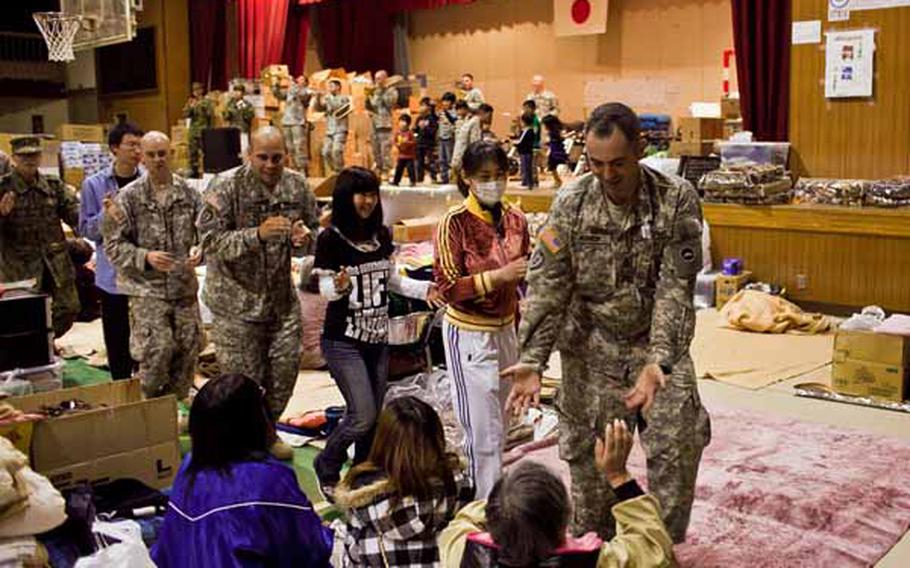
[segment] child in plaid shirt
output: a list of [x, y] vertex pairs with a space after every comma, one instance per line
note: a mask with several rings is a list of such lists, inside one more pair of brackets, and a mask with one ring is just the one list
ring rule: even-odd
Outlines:
[[336, 503], [344, 509], [348, 518], [343, 566], [421, 567], [439, 565], [439, 554], [436, 537], [462, 507], [473, 499], [474, 491], [456, 456], [446, 452], [444, 430], [438, 415], [428, 404], [414, 397], [407, 396], [390, 401], [380, 416], [374, 441], [368, 461], [352, 469], [335, 491]]

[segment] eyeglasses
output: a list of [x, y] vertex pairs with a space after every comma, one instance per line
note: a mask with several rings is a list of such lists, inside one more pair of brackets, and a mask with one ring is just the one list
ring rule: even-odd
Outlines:
[[140, 143], [138, 142], [122, 142], [119, 146], [127, 149], [134, 150], [140, 147]]
[[285, 158], [285, 154], [281, 153], [272, 154], [258, 153], [254, 156], [259, 160], [265, 162], [269, 162], [276, 165], [282, 163]]

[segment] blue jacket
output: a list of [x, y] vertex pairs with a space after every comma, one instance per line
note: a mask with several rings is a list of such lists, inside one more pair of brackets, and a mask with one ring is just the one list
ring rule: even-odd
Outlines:
[[[112, 165], [83, 180], [80, 198], [79, 231], [80, 235], [93, 241], [96, 245], [96, 258], [95, 281], [96, 286], [111, 294], [119, 294], [116, 284], [116, 272], [105, 253], [102, 244], [101, 224], [103, 213], [103, 198], [110, 194], [112, 199], [119, 190]], [[140, 166], [139, 174], [144, 173]]]
[[233, 464], [227, 474], [208, 469], [199, 472], [192, 488], [188, 489], [189, 477], [186, 471], [191, 457], [187, 455], [174, 483], [166, 516], [157, 541], [150, 552], [158, 568], [190, 568], [209, 566], [221, 568], [244, 567], [328, 567], [332, 548], [332, 532], [323, 526], [309, 501], [299, 488], [295, 473], [291, 468], [271, 458]]

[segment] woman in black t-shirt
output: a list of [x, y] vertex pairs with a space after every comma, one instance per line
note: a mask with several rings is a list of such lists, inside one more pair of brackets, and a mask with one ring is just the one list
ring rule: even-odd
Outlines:
[[390, 259], [394, 249], [390, 230], [382, 224], [383, 216], [379, 192], [380, 181], [372, 171], [350, 166], [338, 175], [332, 200], [332, 224], [320, 234], [317, 240], [314, 273], [318, 276], [320, 293], [329, 300], [323, 332], [322, 349], [331, 373], [346, 402], [346, 416], [329, 437], [324, 450], [317, 458], [314, 465], [323, 493], [331, 501], [350, 445], [355, 444], [354, 465], [364, 461], [369, 453], [376, 421], [385, 394], [388, 368], [388, 295], [390, 291], [436, 304], [439, 298], [432, 283], [413, 280], [399, 275]]

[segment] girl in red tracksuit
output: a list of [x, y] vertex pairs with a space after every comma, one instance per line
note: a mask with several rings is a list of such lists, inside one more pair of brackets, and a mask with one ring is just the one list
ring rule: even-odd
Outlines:
[[500, 378], [500, 372], [518, 360], [515, 320], [518, 310], [518, 283], [526, 276], [529, 239], [526, 219], [521, 211], [503, 202], [508, 170], [508, 160], [501, 146], [489, 141], [479, 141], [468, 146], [462, 161], [464, 179], [468, 188], [468, 196], [462, 204], [451, 209], [440, 222], [436, 233], [434, 273], [437, 288], [448, 303], [443, 329], [446, 361], [451, 380], [453, 400], [457, 416], [465, 433], [465, 453], [479, 498], [484, 500], [501, 473], [504, 438], [504, 406], [510, 387], [509, 382]]

